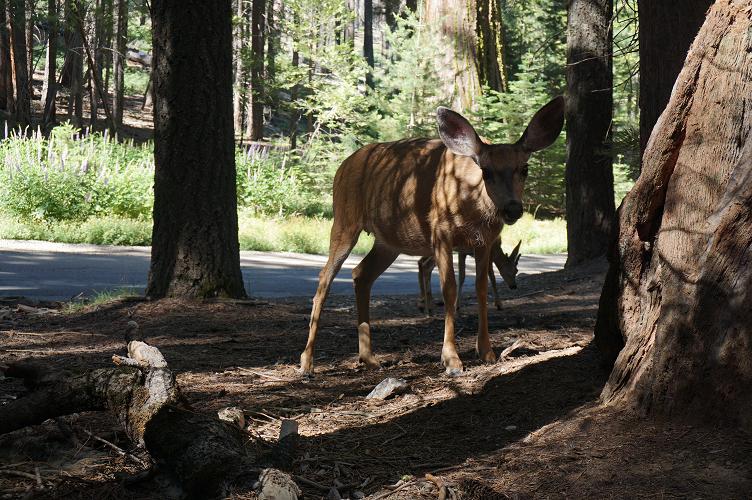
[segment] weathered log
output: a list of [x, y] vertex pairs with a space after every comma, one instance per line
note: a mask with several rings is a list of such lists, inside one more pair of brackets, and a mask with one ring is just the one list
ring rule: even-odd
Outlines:
[[31, 394], [0, 407], [0, 434], [40, 423], [49, 418], [90, 410], [108, 410], [114, 414], [131, 440], [145, 447], [155, 462], [175, 479], [189, 498], [210, 498], [223, 495], [230, 486], [249, 486], [258, 476], [258, 469], [244, 443], [244, 435], [239, 429], [218, 419], [192, 411], [181, 395], [174, 377], [160, 351], [154, 347], [139, 341], [131, 341], [128, 346], [129, 357], [115, 357], [118, 368], [92, 369], [79, 374], [59, 373], [45, 375], [39, 365], [19, 364], [8, 368], [5, 375], [25, 378], [33, 389]]

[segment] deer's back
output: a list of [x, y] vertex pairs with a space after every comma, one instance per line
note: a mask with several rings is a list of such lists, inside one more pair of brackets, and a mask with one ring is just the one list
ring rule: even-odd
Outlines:
[[432, 255], [431, 235], [439, 229], [455, 233], [457, 246], [474, 246], [479, 238], [477, 225], [487, 221], [478, 210], [478, 200], [484, 197], [480, 171], [470, 159], [449, 154], [443, 143], [437, 139], [413, 139], [387, 143], [378, 143], [365, 146], [345, 160], [335, 175], [333, 195], [335, 217], [357, 225], [376, 236], [377, 240], [407, 254], [418, 255]]

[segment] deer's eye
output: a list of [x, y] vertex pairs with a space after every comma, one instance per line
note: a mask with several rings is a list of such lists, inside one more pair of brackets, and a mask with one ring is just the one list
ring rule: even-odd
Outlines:
[[523, 178], [527, 178], [528, 174], [528, 165], [526, 164], [520, 169], [520, 173]]
[[493, 181], [493, 173], [491, 169], [487, 168], [482, 168], [482, 173], [484, 181]]

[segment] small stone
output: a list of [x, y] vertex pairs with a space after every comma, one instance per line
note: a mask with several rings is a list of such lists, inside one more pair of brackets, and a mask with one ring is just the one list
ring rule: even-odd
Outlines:
[[353, 492], [351, 496], [354, 499], [361, 499], [365, 498], [365, 496], [364, 492], [356, 490], [356, 491]]
[[342, 498], [339, 492], [335, 486], [331, 487], [326, 497], [327, 500], [341, 500]]
[[298, 500], [302, 493], [300, 489], [288, 474], [276, 469], [264, 469], [261, 473], [257, 484], [258, 500]]
[[513, 425], [509, 425], [505, 427], [506, 432], [507, 431], [512, 431], [517, 430], [517, 426]]
[[398, 395], [408, 391], [409, 387], [405, 380], [390, 377], [385, 379], [376, 386], [366, 397], [366, 399], [377, 399], [384, 400], [392, 396]]
[[242, 410], [236, 407], [228, 407], [218, 411], [218, 418], [224, 421], [236, 426], [242, 430], [245, 426], [245, 419], [244, 414]]

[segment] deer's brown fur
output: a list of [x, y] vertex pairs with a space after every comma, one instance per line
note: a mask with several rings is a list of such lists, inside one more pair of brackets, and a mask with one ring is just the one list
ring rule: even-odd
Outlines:
[[[356, 297], [360, 359], [370, 367], [379, 366], [370, 346], [370, 328], [369, 307], [371, 287], [376, 278], [386, 270], [400, 253], [434, 257], [438, 266], [446, 310], [444, 341], [441, 358], [448, 372], [454, 374], [462, 371], [462, 364], [456, 351], [454, 326], [456, 287], [452, 258], [452, 248], [475, 248], [476, 271], [479, 276], [486, 276], [491, 246], [498, 237], [503, 223], [514, 223], [522, 214], [522, 198], [529, 154], [552, 144], [563, 126], [563, 98], [558, 98], [538, 111], [518, 143], [491, 145], [483, 143], [463, 116], [441, 107], [437, 114], [441, 139], [416, 139], [367, 145], [355, 152], [342, 163], [335, 176], [333, 190], [334, 219], [330, 237], [329, 259], [319, 275], [319, 284], [313, 302], [307, 346], [301, 356], [301, 372], [313, 374], [313, 354], [321, 310], [332, 281], [363, 230], [375, 235], [375, 245], [352, 273]], [[476, 280], [479, 316], [479, 332], [476, 346], [481, 359], [491, 362], [496, 360], [488, 335], [486, 294], [487, 280]]]

